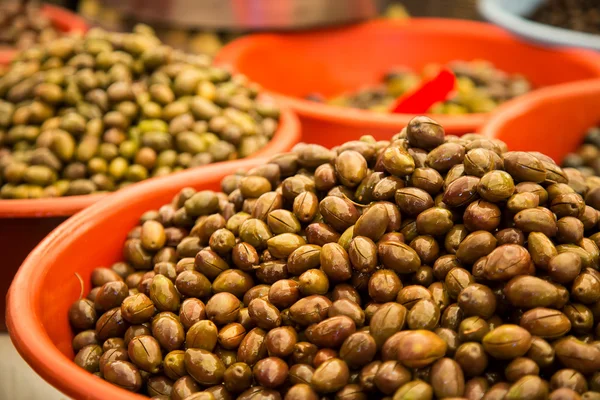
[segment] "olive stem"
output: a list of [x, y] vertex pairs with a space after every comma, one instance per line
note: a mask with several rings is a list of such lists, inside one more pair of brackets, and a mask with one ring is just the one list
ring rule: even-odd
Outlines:
[[80, 285], [80, 293], [78, 301], [79, 299], [80, 301], [83, 297], [84, 293], [84, 287], [85, 285], [83, 280], [80, 275], [76, 272], [75, 271], [75, 275], [79, 281]]

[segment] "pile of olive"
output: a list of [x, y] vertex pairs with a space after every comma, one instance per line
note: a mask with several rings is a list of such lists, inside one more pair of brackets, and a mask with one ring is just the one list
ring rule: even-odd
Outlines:
[[91, 29], [85, 37], [63, 37], [43, 46], [30, 48], [22, 52], [14, 63], [0, 75], [0, 199], [69, 196], [116, 190], [128, 184], [191, 167], [248, 156], [265, 146], [276, 132], [280, 112], [269, 99], [257, 97], [260, 89], [241, 75], [233, 76], [224, 69], [212, 66], [209, 57], [187, 55], [163, 45], [146, 26], [138, 26], [133, 33], [110, 33], [97, 29]]
[[3, 46], [13, 47], [19, 49], [25, 49], [39, 43], [48, 43], [54, 40], [60, 36], [60, 32], [54, 27], [52, 21], [42, 12], [38, 6], [17, 4], [17, 2], [8, 2], [0, 5], [0, 48]]
[[[483, 61], [455, 61], [448, 65], [456, 77], [456, 91], [448, 100], [434, 104], [428, 112], [436, 114], [461, 114], [490, 112], [500, 104], [515, 97], [526, 93], [531, 90], [531, 85], [527, 79], [519, 75], [511, 75], [494, 67], [491, 63]], [[326, 100], [317, 95], [307, 97], [315, 101], [325, 101], [330, 104], [382, 112], [387, 112], [398, 97], [420, 85], [423, 77], [407, 68], [395, 68], [385, 75], [382, 84], [374, 87], [366, 87], [354, 93], [345, 94]], [[432, 75], [440, 67], [436, 65], [430, 65], [424, 69], [423, 76]]]
[[550, 158], [535, 152], [507, 152], [504, 142], [475, 135], [445, 136], [441, 126], [426, 117], [417, 117], [390, 141], [377, 141], [367, 136], [332, 149], [304, 143], [258, 167], [223, 179], [221, 192], [185, 188], [166, 205], [143, 214], [123, 246], [124, 261], [92, 271], [92, 289], [87, 298], [75, 301], [69, 312], [76, 364], [113, 384], [157, 399], [355, 399], [383, 398], [397, 400], [444, 398], [487, 399], [600, 399], [600, 292], [598, 210], [586, 205], [582, 196], [600, 187], [589, 187], [577, 170], [559, 168]]
[[600, 175], [600, 127], [592, 127], [587, 132], [583, 142], [579, 148], [575, 152], [567, 154], [563, 160], [562, 165], [563, 167], [576, 168], [586, 177], [596, 176]]
[[562, 28], [593, 34], [600, 34], [600, 1], [596, 0], [546, 0], [539, 3], [539, 7], [535, 10], [529, 18], [534, 21]]

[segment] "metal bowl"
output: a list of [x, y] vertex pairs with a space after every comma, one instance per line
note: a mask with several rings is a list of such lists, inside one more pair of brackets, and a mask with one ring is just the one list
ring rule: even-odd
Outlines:
[[112, 7], [141, 22], [176, 24], [181, 27], [191, 27], [221, 29], [296, 29], [339, 24], [359, 21], [375, 17], [382, 11], [389, 1], [385, 0], [225, 0], [100, 0], [104, 5]]

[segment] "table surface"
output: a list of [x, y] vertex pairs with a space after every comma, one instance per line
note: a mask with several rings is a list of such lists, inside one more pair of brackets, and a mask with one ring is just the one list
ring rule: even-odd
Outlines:
[[20, 356], [12, 344], [8, 334], [2, 333], [0, 336], [0, 366], [0, 399], [27, 400], [35, 400], [39, 399], [50, 400], [68, 400], [68, 397], [64, 395], [48, 384], [34, 372]]

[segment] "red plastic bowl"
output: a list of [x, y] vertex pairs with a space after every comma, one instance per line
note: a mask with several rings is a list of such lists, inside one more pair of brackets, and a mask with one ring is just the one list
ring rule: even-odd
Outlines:
[[122, 246], [130, 229], [136, 225], [141, 215], [147, 210], [155, 209], [168, 202], [181, 188], [189, 186], [199, 189], [219, 190], [221, 178], [242, 169], [248, 169], [266, 162], [267, 158], [255, 158], [212, 165], [175, 174], [166, 179], [154, 179], [119, 191], [71, 218], [56, 229], [31, 252], [17, 273], [8, 294], [7, 315], [8, 329], [12, 340], [19, 353], [40, 376], [70, 397], [77, 399], [100, 400], [128, 400], [145, 398], [112, 385], [78, 367], [72, 360], [73, 354], [71, 343], [73, 337], [67, 317], [69, 306], [80, 296], [80, 284], [76, 274], [80, 275], [85, 283], [85, 293], [89, 292], [91, 271], [98, 266], [108, 266], [122, 258]]
[[[59, 30], [66, 33], [85, 32], [87, 31], [88, 27], [84, 19], [76, 14], [61, 7], [45, 4], [41, 6], [41, 12], [52, 21], [55, 27]], [[0, 64], [6, 64], [10, 63], [17, 53], [17, 50], [10, 49], [8, 50], [0, 50]]]
[[[227, 65], [258, 83], [296, 111], [301, 118], [304, 141], [322, 144], [329, 147], [368, 134], [384, 140], [402, 129], [413, 116], [399, 114], [393, 115], [321, 104], [302, 99], [310, 93], [316, 91], [328, 97], [377, 82], [393, 66], [406, 65], [418, 71], [431, 62], [445, 63], [455, 60], [487, 59], [500, 69], [514, 73], [521, 73], [530, 79], [535, 87], [552, 85], [572, 81], [600, 77], [600, 54], [578, 50], [553, 50], [520, 42], [509, 34], [490, 24], [461, 20], [416, 18], [405, 20], [378, 20], [344, 28], [289, 34], [262, 34], [243, 37], [226, 46], [217, 56], [216, 62]], [[458, 134], [476, 131], [488, 118], [489, 114], [471, 114], [462, 116], [432, 115], [449, 133]]]
[[[4, 322], [5, 295], [18, 268], [28, 254], [39, 242], [44, 237], [70, 216], [104, 198], [105, 194], [45, 199], [25, 200], [0, 200], [0, 252], [3, 256], [0, 268], [0, 332], [6, 329]], [[247, 158], [252, 159], [271, 156], [283, 152], [289, 151], [300, 139], [300, 127], [297, 116], [291, 111], [284, 108], [281, 114], [280, 125], [272, 139], [263, 149]], [[178, 173], [166, 177], [154, 178], [150, 181], [167, 182], [180, 173]], [[214, 163], [217, 169], [224, 168], [232, 162]], [[194, 169], [194, 173], [204, 175], [203, 169], [209, 167], [199, 167]]]
[[499, 108], [497, 112], [480, 131], [487, 136], [497, 138], [507, 143], [509, 150], [534, 151], [539, 151], [553, 158], [557, 163], [561, 163], [565, 155], [577, 149], [582, 142], [587, 130], [600, 122], [600, 80], [595, 80], [567, 84], [546, 88], [520, 97], [505, 104]]

